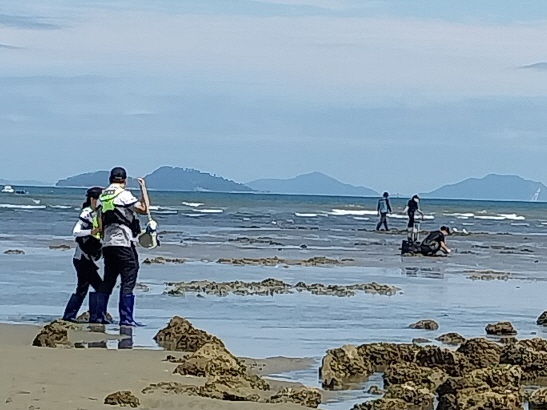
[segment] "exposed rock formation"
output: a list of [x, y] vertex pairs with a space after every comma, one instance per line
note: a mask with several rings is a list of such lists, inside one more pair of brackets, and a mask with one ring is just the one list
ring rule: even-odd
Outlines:
[[110, 405], [114, 405], [124, 407], [130, 407], [135, 408], [140, 406], [140, 400], [134, 395], [129, 391], [120, 391], [108, 395], [105, 399], [103, 404]]
[[62, 346], [63, 347], [70, 347], [72, 345], [69, 339], [69, 330], [76, 329], [76, 326], [72, 323], [61, 320], [55, 320], [44, 327], [34, 339], [32, 345], [40, 347], [48, 347], [53, 348]]
[[464, 343], [466, 339], [458, 333], [451, 332], [449, 333], [443, 334], [436, 338], [436, 340], [449, 345], [458, 345]]
[[323, 359], [319, 374], [323, 387], [330, 389], [341, 389], [347, 381], [354, 379], [363, 379], [371, 375], [374, 371], [370, 362], [364, 360], [362, 356], [355, 345], [345, 345], [344, 347], [329, 350]]
[[409, 328], [416, 329], [431, 330], [431, 331], [440, 329], [438, 323], [433, 320], [421, 320], [417, 322], [409, 325]]
[[486, 334], [490, 335], [505, 336], [509, 336], [516, 335], [517, 331], [514, 327], [510, 322], [497, 322], [499, 323], [489, 324], [485, 327]]
[[215, 343], [224, 346], [221, 340], [215, 336], [211, 335], [204, 331], [196, 328], [187, 320], [179, 316], [175, 316], [170, 321], [167, 327], [161, 330], [155, 335], [154, 340], [161, 346], [168, 350], [188, 352], [194, 352], [203, 346], [208, 343]]
[[487, 367], [492, 365], [499, 364], [502, 347], [499, 345], [493, 342], [483, 338], [477, 338], [473, 339], [469, 339], [460, 346], [457, 351], [465, 355], [472, 365], [477, 368]]

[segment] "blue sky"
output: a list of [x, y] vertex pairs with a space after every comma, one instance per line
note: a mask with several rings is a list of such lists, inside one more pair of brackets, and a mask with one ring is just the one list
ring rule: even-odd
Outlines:
[[134, 175], [146, 173], [161, 165], [193, 167], [245, 182], [263, 177], [290, 177], [303, 172], [322, 171], [345, 182], [403, 193], [431, 190], [442, 184], [492, 172], [516, 174], [547, 182], [545, 161], [547, 118], [547, 69], [539, 63], [547, 62], [547, 3], [541, 1], [349, 0], [269, 0], [123, 1], [6, 1], [0, 7], [0, 178], [54, 180], [72, 174], [124, 164]]

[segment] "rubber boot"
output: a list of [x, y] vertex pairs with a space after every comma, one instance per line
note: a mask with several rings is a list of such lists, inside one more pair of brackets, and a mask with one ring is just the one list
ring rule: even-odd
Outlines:
[[133, 345], [133, 328], [128, 326], [121, 326], [119, 332], [120, 336], [125, 336], [119, 340], [118, 343], [118, 349], [122, 350], [123, 349], [132, 349]]
[[144, 326], [143, 324], [139, 323], [134, 320], [134, 312], [135, 296], [132, 294], [120, 294], [119, 303], [119, 308], [120, 326], [133, 326], [131, 327], [140, 326]]
[[109, 296], [108, 294], [99, 292], [90, 292], [89, 297], [89, 302], [90, 316], [89, 323], [110, 324], [111, 322], [107, 319], [106, 315]]
[[75, 322], [79, 310], [83, 303], [84, 299], [80, 296], [76, 294], [72, 294], [66, 306], [63, 316], [63, 320], [68, 321]]

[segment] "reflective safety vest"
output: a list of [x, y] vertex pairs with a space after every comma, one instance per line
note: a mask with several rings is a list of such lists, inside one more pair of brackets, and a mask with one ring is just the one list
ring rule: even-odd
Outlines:
[[141, 232], [139, 221], [134, 212], [126, 207], [115, 205], [115, 199], [126, 190], [120, 186], [115, 189], [104, 190], [100, 197], [101, 208], [100, 208], [102, 228], [106, 227], [113, 224], [124, 225], [130, 228], [133, 234], [136, 236]]

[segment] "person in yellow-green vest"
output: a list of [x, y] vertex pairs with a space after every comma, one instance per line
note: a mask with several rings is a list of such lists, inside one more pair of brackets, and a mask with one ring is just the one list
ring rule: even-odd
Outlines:
[[127, 174], [125, 169], [121, 167], [116, 167], [111, 170], [109, 181], [111, 186], [105, 188], [99, 199], [100, 222], [102, 226], [102, 237], [104, 265], [104, 281], [98, 294], [98, 317], [94, 319], [93, 323], [108, 323], [106, 316], [106, 311], [109, 299], [116, 284], [118, 276], [121, 280], [119, 302], [119, 317], [121, 326], [137, 326], [142, 325], [134, 320], [135, 297], [133, 292], [135, 287], [139, 268], [139, 263], [136, 245], [141, 230], [137, 214], [146, 214], [148, 209], [143, 194], [144, 179], [137, 180], [141, 186], [141, 198], [137, 199], [127, 188]]
[[[97, 218], [97, 206], [98, 200], [102, 192], [102, 188], [98, 187], [94, 187], [87, 190], [86, 196], [86, 200], [83, 204], [78, 222], [74, 226], [73, 233], [77, 244], [73, 260], [73, 264], [75, 268], [77, 276], [77, 284], [75, 293], [72, 294], [67, 304], [63, 315], [63, 319], [69, 321], [75, 321], [79, 310], [81, 307], [91, 285], [95, 291], [99, 290], [102, 285], [102, 279], [98, 272], [99, 268], [97, 262], [101, 256], [100, 227]], [[89, 298], [90, 316], [96, 315], [97, 296], [95, 292], [91, 292]]]

